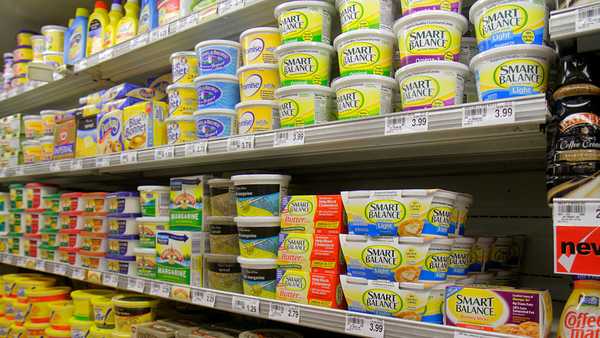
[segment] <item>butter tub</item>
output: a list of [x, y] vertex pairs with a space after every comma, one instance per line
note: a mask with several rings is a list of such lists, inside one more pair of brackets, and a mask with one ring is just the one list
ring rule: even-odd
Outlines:
[[546, 93], [548, 85], [549, 68], [556, 55], [551, 47], [531, 45], [515, 47], [509, 46], [494, 49], [477, 54], [471, 61], [470, 67], [475, 75], [479, 99], [481, 101], [485, 101]]
[[171, 64], [172, 65], [173, 83], [184, 84], [193, 84], [193, 80], [198, 76], [198, 58], [194, 52], [188, 52], [184, 51], [182, 52], [173, 53], [170, 58]]
[[281, 4], [275, 8], [274, 14], [278, 21], [283, 44], [293, 42], [304, 41], [321, 42], [326, 44], [330, 44], [331, 38], [331, 26], [332, 18], [335, 14], [335, 8], [329, 3], [325, 1], [292, 1]]
[[337, 0], [335, 1], [340, 17], [342, 32], [346, 32], [364, 28], [391, 30], [394, 17], [394, 2], [391, 0]]
[[280, 125], [279, 112], [278, 113], [279, 107], [277, 103], [278, 102], [266, 100], [254, 100], [240, 103], [235, 106], [237, 116], [238, 132], [241, 135], [250, 134], [254, 133], [279, 129]]
[[241, 64], [241, 45], [237, 42], [226, 40], [208, 40], [198, 43], [195, 47], [195, 52], [197, 56], [199, 75], [218, 74], [223, 74], [236, 75], [237, 70]]
[[276, 89], [280, 87], [280, 82], [278, 66], [274, 64], [255, 64], [242, 67], [238, 70], [237, 74], [239, 78], [240, 96], [241, 102], [256, 100], [274, 100], [274, 93]]
[[180, 116], [175, 116], [171, 117], [166, 120], [167, 140], [167, 144], [177, 144], [191, 142], [197, 140], [196, 124], [196, 120], [194, 116], [184, 115]]
[[341, 76], [346, 76], [354, 74], [374, 74], [378, 75], [391, 76], [392, 72], [392, 58], [393, 54], [395, 37], [392, 33], [386, 30], [364, 29], [360, 29], [344, 33], [337, 37], [334, 42], [334, 46], [338, 53], [338, 59]]
[[295, 85], [279, 88], [275, 93], [279, 107], [280, 128], [290, 128], [302, 126], [307, 126], [336, 120], [335, 93], [329, 86], [311, 85]]
[[247, 65], [267, 63], [277, 63], [274, 51], [281, 43], [281, 36], [278, 28], [270, 27], [257, 27], [244, 31], [240, 36], [240, 40], [242, 48], [242, 54], [243, 64]]
[[169, 117], [192, 115], [194, 111], [198, 109], [198, 94], [194, 85], [190, 84], [177, 83], [169, 86], [166, 89], [169, 101]]
[[282, 86], [286, 86], [298, 84], [311, 84], [328, 86], [330, 81], [331, 71], [331, 65], [335, 49], [327, 44], [316, 42], [296, 42], [285, 44], [277, 48], [275, 52], [278, 59], [279, 67], [279, 75]]
[[240, 102], [240, 84], [237, 76], [225, 74], [211, 74], [209, 75], [199, 76], [194, 81], [194, 85], [196, 89], [198, 98], [197, 109], [233, 109], [236, 104]]
[[391, 78], [379, 75], [373, 75], [359, 74], [339, 78], [333, 81], [332, 88], [336, 92], [337, 104], [337, 119], [342, 120], [367, 117], [383, 115], [388, 114], [393, 112], [393, 96], [398, 87], [397, 83]]

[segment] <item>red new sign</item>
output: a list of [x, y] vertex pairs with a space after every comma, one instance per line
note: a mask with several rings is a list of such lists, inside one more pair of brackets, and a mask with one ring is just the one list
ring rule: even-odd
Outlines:
[[593, 275], [600, 276], [600, 227], [596, 226], [564, 225], [554, 225], [554, 269], [555, 273], [580, 275]]

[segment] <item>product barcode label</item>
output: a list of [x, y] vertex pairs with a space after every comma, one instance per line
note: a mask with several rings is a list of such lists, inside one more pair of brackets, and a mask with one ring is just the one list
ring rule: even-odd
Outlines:
[[46, 265], [44, 261], [40, 259], [36, 260], [35, 269], [42, 271], [46, 271]]
[[99, 168], [106, 167], [110, 166], [110, 159], [107, 157], [97, 157], [96, 160], [96, 167]]
[[246, 5], [244, 0], [224, 0], [219, 3], [218, 12], [219, 15], [223, 15], [235, 10], [242, 8]]
[[86, 58], [84, 58], [78, 62], [74, 65], [74, 68], [75, 72], [79, 72], [87, 68], [88, 68], [88, 59]]
[[114, 53], [114, 49], [110, 48], [103, 51], [98, 54], [98, 60], [99, 62], [103, 62], [113, 58]]
[[177, 31], [183, 31], [191, 28], [196, 26], [198, 23], [198, 17], [199, 19], [198, 13], [194, 13], [177, 21], [178, 25]]
[[145, 286], [145, 281], [142, 279], [137, 278], [133, 278], [129, 277], [127, 283], [127, 289], [131, 291], [142, 293], [144, 292]]
[[51, 161], [49, 165], [49, 171], [52, 172], [60, 172], [61, 170], [60, 161]]
[[72, 271], [72, 278], [80, 280], [85, 280], [87, 270], [83, 268], [80, 268], [74, 267]]
[[149, 35], [148, 33], [144, 33], [144, 34], [138, 36], [130, 40], [129, 45], [130, 50], [133, 50], [141, 47], [146, 45], [148, 42]]
[[497, 103], [492, 103], [484, 105], [480, 104], [478, 105], [468, 106], [463, 108], [463, 116], [462, 127], [472, 127], [515, 122], [515, 112], [513, 102], [499, 102]]
[[138, 159], [138, 153], [135, 151], [131, 151], [127, 152], [124, 152], [120, 154], [120, 163], [123, 164], [130, 164], [137, 163]]
[[116, 274], [112, 273], [105, 272], [102, 276], [102, 284], [111, 287], [117, 287], [118, 285], [118, 277]]
[[275, 131], [274, 135], [274, 139], [273, 143], [274, 147], [283, 147], [301, 145], [305, 144], [305, 131], [302, 127], [298, 129], [282, 130]]
[[75, 171], [76, 170], [80, 170], [83, 168], [83, 164], [81, 159], [73, 159], [71, 162], [71, 167], [70, 165], [71, 170]]
[[295, 324], [299, 324], [300, 320], [300, 310], [299, 306], [290, 304], [285, 304], [271, 303], [269, 310], [269, 319], [282, 321]]
[[364, 318], [348, 314], [346, 315], [345, 330], [346, 333], [368, 337], [379, 338], [383, 338], [385, 333], [385, 328], [383, 319], [368, 318]]
[[596, 199], [592, 200], [584, 200], [555, 199], [553, 206], [553, 217], [555, 226], [563, 225], [600, 226], [600, 200]]
[[577, 19], [575, 27], [575, 31], [578, 32], [586, 30], [600, 28], [600, 4], [594, 4], [596, 5], [591, 5], [577, 10]]
[[557, 205], [559, 214], [563, 215], [576, 215], [581, 216], [585, 215], [585, 202], [569, 202], [567, 203], [561, 203]]
[[160, 40], [166, 38], [169, 34], [169, 25], [165, 25], [155, 29], [150, 32], [150, 36], [149, 38], [150, 42], [152, 42]]
[[165, 160], [174, 158], [174, 147], [172, 146], [166, 146], [168, 147], [163, 147], [155, 149], [154, 155], [154, 159], [157, 160]]
[[150, 294], [156, 296], [165, 298], [169, 298], [171, 293], [171, 287], [169, 284], [157, 282], [152, 282], [151, 287]]
[[6, 177], [7, 175], [7, 168], [5, 167], [0, 167], [0, 177]]
[[422, 132], [427, 131], [429, 126], [428, 115], [426, 112], [421, 112], [417, 113], [404, 113], [398, 116], [390, 116], [385, 119], [385, 136], [407, 133], [418, 132]]
[[24, 174], [24, 166], [16, 166], [15, 169], [15, 175], [18, 176], [23, 176]]
[[66, 270], [67, 272], [66, 265], [62, 264], [61, 264], [55, 264], [54, 273], [61, 275], [66, 275]]
[[255, 145], [255, 139], [254, 135], [250, 135], [246, 136], [230, 137], [227, 144], [227, 151], [230, 152], [245, 151], [254, 149]]
[[202, 155], [206, 155], [208, 150], [208, 143], [206, 142], [193, 142], [195, 143], [190, 143], [185, 145], [185, 157], [190, 157]]
[[476, 106], [465, 107], [463, 110], [463, 127], [468, 127], [480, 125], [483, 121], [485, 117], [486, 111], [485, 107], [480, 105], [474, 105]]
[[232, 306], [233, 310], [243, 313], [257, 315], [259, 314], [260, 306], [260, 301], [257, 299], [253, 299], [237, 296], [232, 296]]
[[30, 269], [34, 269], [36, 264], [36, 259], [32, 258], [26, 258], [24, 264], [25, 267]]
[[193, 289], [191, 292], [191, 297], [192, 303], [203, 306], [210, 307], [214, 307], [216, 302], [216, 293], [201, 290], [197, 290]]

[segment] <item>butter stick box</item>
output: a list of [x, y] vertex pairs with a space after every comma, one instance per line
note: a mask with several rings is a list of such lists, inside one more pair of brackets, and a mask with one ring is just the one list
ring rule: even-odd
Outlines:
[[97, 152], [97, 115], [85, 116], [82, 115], [77, 117], [77, 134], [76, 145], [75, 149], [77, 158], [85, 157], [96, 156]]
[[344, 209], [340, 195], [297, 195], [295, 196], [287, 196], [282, 200], [281, 227], [281, 232], [292, 233], [338, 234], [345, 232], [345, 225]]
[[291, 302], [331, 308], [344, 308], [344, 300], [339, 278], [339, 275], [291, 269], [278, 269], [276, 276], [277, 283], [276, 290], [276, 299]]
[[207, 249], [207, 238], [206, 233], [202, 232], [182, 231], [160, 231], [156, 233], [157, 275], [157, 279], [163, 281], [176, 283], [199, 287], [203, 287], [203, 256]]
[[447, 286], [445, 297], [445, 321], [446, 325], [482, 330], [529, 337], [547, 337], [550, 333], [552, 314], [552, 305], [550, 295], [547, 290], [525, 290], [497, 287], [471, 287], [457, 286]]
[[170, 220], [169, 224], [171, 230], [181, 230], [204, 231], [208, 208], [208, 180], [212, 177], [207, 175], [201, 175], [199, 176], [194, 176], [175, 178], [170, 179], [170, 207], [169, 214]]
[[141, 149], [158, 146], [166, 144], [166, 129], [164, 120], [168, 111], [168, 107], [166, 103], [157, 101], [144, 101], [125, 108], [123, 112], [123, 139], [125, 150], [132, 150]]
[[342, 270], [342, 264], [340, 244], [338, 235], [332, 235], [289, 233], [280, 233], [279, 240], [277, 263], [280, 268], [287, 269], [295, 269], [322, 273], [339, 274]]

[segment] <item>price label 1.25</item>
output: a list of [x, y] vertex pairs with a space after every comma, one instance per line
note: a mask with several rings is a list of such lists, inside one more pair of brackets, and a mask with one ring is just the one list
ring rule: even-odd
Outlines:
[[236, 296], [232, 296], [232, 306], [233, 310], [243, 313], [247, 314], [258, 315], [260, 311], [260, 301], [257, 299], [253, 299], [244, 297]]
[[345, 332], [350, 334], [364, 336], [364, 337], [383, 338], [385, 333], [385, 327], [383, 319], [372, 318], [368, 318], [352, 315], [346, 315]]

